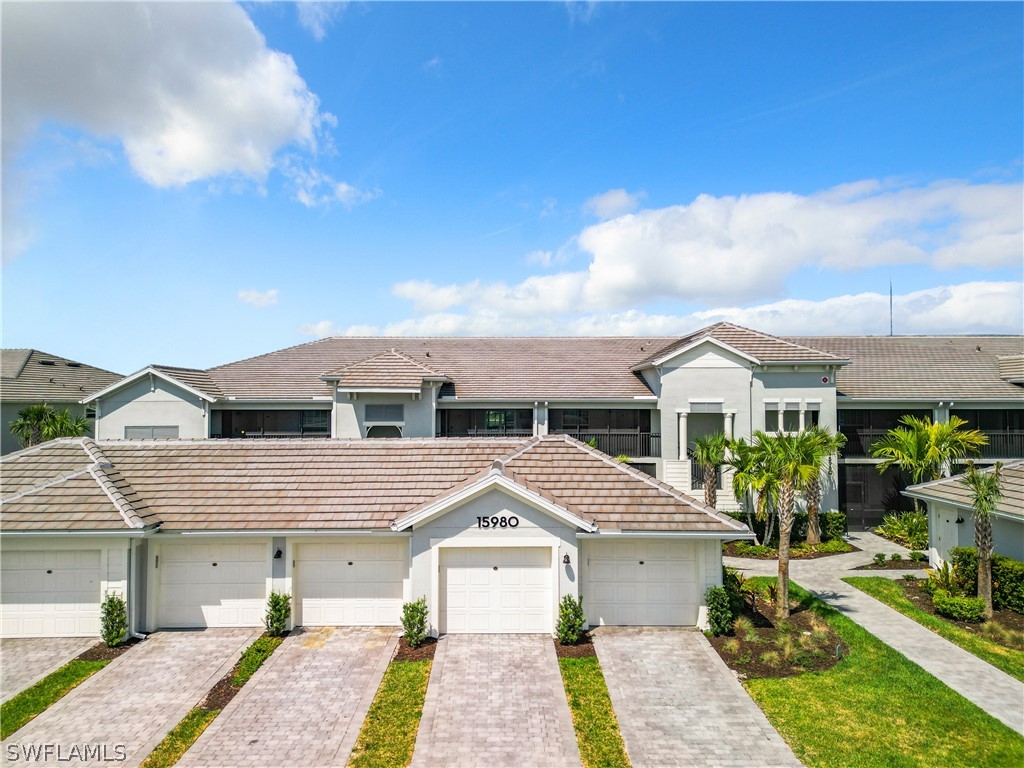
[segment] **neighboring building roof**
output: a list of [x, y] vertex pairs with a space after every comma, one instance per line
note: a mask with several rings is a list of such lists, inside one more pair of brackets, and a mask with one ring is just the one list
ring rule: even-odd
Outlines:
[[[122, 511], [122, 529], [158, 523], [161, 530], [387, 530], [397, 519], [491, 469], [499, 461], [511, 481], [605, 530], [702, 532], [746, 535], [745, 525], [565, 435], [524, 439], [486, 439], [127, 441], [60, 440], [0, 459], [3, 478], [0, 529], [91, 529], [100, 527], [97, 515], [113, 527]], [[87, 483], [89, 470], [100, 464], [121, 507], [117, 507], [98, 482]], [[131, 527], [125, 516], [138, 521]]]
[[43, 403], [63, 403], [78, 402], [88, 394], [122, 379], [120, 374], [33, 349], [2, 349], [0, 353], [0, 400], [8, 402]]
[[846, 358], [805, 345], [726, 322], [720, 322], [690, 334], [659, 350], [635, 365], [634, 370], [647, 367], [709, 339], [733, 349], [750, 358], [757, 363], [769, 364], [774, 363], [817, 362], [828, 364], [843, 364]]
[[[972, 510], [972, 492], [960, 482], [964, 475], [960, 474], [952, 477], [911, 486], [903, 492], [906, 496], [930, 502], [946, 503], [965, 510]], [[1024, 520], [1024, 461], [1015, 461], [1002, 466], [1000, 473], [1002, 496], [995, 510], [996, 514]], [[990, 473], [994, 471], [993, 466], [980, 471]]]
[[[100, 390], [92, 392], [81, 401], [86, 403], [100, 399], [132, 382], [146, 378], [159, 378], [179, 387], [186, 391], [210, 402], [214, 402], [222, 395], [203, 370], [164, 366], [150, 365], [123, 378], [111, 385]], [[201, 390], [197, 385], [207, 388]]]
[[1015, 384], [1024, 384], [1024, 353], [1019, 354], [1005, 355], [998, 356], [998, 366], [1000, 377], [1009, 382]]
[[811, 343], [851, 360], [851, 364], [836, 371], [837, 394], [851, 398], [936, 400], [1003, 399], [1024, 399], [1024, 389], [1000, 378], [999, 357], [1021, 353], [1024, 348], [1024, 339], [1020, 336], [894, 336], [890, 337], [788, 337], [795, 343]]
[[321, 378], [327, 381], [335, 381], [340, 389], [347, 390], [383, 389], [388, 390], [409, 390], [420, 391], [424, 382], [429, 380], [447, 382], [448, 378], [429, 367], [404, 355], [393, 348], [348, 366], [324, 374]]
[[216, 399], [225, 397], [216, 383], [207, 372], [199, 369], [186, 368], [162, 365], [151, 365], [153, 369], [159, 371], [197, 391]]

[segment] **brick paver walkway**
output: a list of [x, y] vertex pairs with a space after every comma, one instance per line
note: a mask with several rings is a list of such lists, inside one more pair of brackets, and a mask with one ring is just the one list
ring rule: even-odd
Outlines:
[[349, 628], [314, 628], [289, 636], [177, 764], [180, 768], [244, 768], [248, 766], [302, 766], [308, 768], [346, 765], [366, 714], [397, 644], [397, 631], [390, 628]]
[[98, 642], [98, 638], [33, 638], [3, 639], [0, 643], [0, 701], [5, 701], [62, 666]]
[[[908, 554], [908, 550], [871, 533], [854, 533], [849, 540], [863, 552], [810, 560], [791, 560], [792, 579], [848, 616], [868, 631], [987, 712], [1020, 733], [1024, 733], [1024, 684], [877, 600], [844, 582], [841, 578], [880, 576], [897, 579], [908, 572], [924, 577], [923, 571], [859, 571], [851, 569], [870, 562], [875, 552]], [[724, 558], [727, 565], [741, 568], [746, 575], [777, 575], [777, 561], [754, 561], [735, 558]]]
[[462, 767], [510, 768], [580, 766], [580, 759], [570, 714], [551, 637], [537, 635], [445, 635], [440, 640], [431, 673], [425, 705], [412, 763], [413, 768]]
[[[25, 761], [34, 766], [51, 765], [103, 765], [137, 766], [190, 709], [196, 705], [214, 683], [234, 665], [244, 648], [261, 633], [253, 629], [218, 629], [201, 631], [156, 633], [73, 690], [49, 709], [3, 742], [3, 756], [8, 757], [11, 744], [23, 751], [32, 745], [60, 745], [64, 759], [54, 754], [50, 760]], [[72, 749], [82, 750], [89, 744], [96, 759], [85, 761], [67, 758]], [[119, 744], [126, 759], [117, 760]]]
[[594, 632], [595, 644], [630, 760], [635, 768], [670, 766], [740, 768], [765, 768], [802, 766], [793, 753], [702, 634], [695, 630], [669, 628], [603, 627]]

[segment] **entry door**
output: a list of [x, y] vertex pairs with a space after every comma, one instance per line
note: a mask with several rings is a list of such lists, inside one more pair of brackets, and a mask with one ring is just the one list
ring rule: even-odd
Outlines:
[[553, 610], [552, 583], [552, 550], [548, 548], [442, 548], [440, 559], [440, 632], [445, 633], [551, 633]]
[[158, 600], [158, 625], [163, 628], [254, 627], [262, 625], [268, 591], [267, 581], [271, 575], [268, 540], [234, 542], [162, 543], [159, 550], [158, 575], [160, 581]]
[[0, 635], [7, 637], [99, 636], [101, 550], [53, 550], [15, 551], [9, 549], [3, 553], [0, 574]]
[[591, 625], [663, 626], [690, 626], [696, 624], [701, 595], [697, 582], [696, 549], [694, 542], [663, 540], [642, 540], [608, 541], [589, 540], [585, 542], [586, 572], [584, 583], [584, 608]]

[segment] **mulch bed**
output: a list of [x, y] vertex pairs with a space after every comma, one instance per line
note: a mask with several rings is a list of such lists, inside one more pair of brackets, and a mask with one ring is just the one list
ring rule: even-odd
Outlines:
[[[847, 545], [851, 548], [847, 551], [841, 552], [821, 552], [795, 553], [791, 551], [790, 560], [815, 559], [840, 555], [849, 554], [853, 552], [858, 552], [862, 550], [851, 544]], [[723, 554], [727, 556], [744, 559], [763, 560], [778, 560], [777, 554], [773, 555], [765, 555], [757, 556], [749, 554], [737, 554], [736, 549], [736, 542], [730, 542], [725, 544]]]
[[895, 561], [887, 560], [881, 565], [873, 562], [851, 569], [854, 570], [923, 570], [929, 567], [928, 561], [915, 561], [904, 558], [903, 560]]
[[122, 655], [142, 641], [138, 638], [132, 637], [120, 645], [115, 647], [109, 647], [103, 642], [98, 643], [78, 656], [76, 660], [87, 661], [102, 661], [115, 659]]
[[399, 638], [398, 646], [393, 661], [410, 661], [415, 662], [429, 660], [433, 660], [436, 651], [437, 643], [437, 638], [431, 637], [427, 637], [419, 647], [415, 648], [410, 648], [404, 636]]
[[557, 658], [589, 658], [597, 656], [590, 632], [586, 632], [576, 645], [564, 645], [556, 640], [554, 642]]
[[[734, 634], [718, 637], [708, 636], [709, 643], [741, 680], [749, 678], [778, 678], [796, 676], [806, 672], [826, 670], [837, 664], [836, 647], [842, 645], [842, 655], [848, 654], [848, 648], [825, 621], [817, 616], [810, 610], [795, 603], [791, 605], [791, 614], [780, 629], [773, 618], [761, 612], [762, 608], [771, 614], [775, 609], [767, 600], [758, 601], [758, 610], [754, 611], [749, 604], [745, 604], [742, 614], [754, 624], [750, 638], [743, 634]], [[793, 650], [789, 659], [783, 658], [781, 645], [786, 637], [790, 638]], [[775, 652], [780, 656], [776, 661], [762, 660], [762, 654]], [[813, 634], [817, 624], [817, 637]]]
[[[231, 683], [241, 666], [241, 658], [225, 676], [214, 685], [197, 707], [209, 711], [222, 710], [235, 696], [241, 690], [241, 686], [236, 686]], [[285, 632], [283, 637], [287, 637], [289, 633]], [[264, 633], [261, 637], [266, 637], [268, 633]]]
[[[979, 634], [983, 623], [974, 623], [958, 621], [938, 614], [934, 607], [930, 593], [924, 587], [925, 579], [912, 581], [898, 581], [907, 596], [915, 606], [928, 613], [975, 634]], [[993, 620], [1005, 628], [1024, 633], [1024, 615], [1008, 610], [997, 610], [993, 611]], [[995, 642], [999, 642], [990, 637]]]

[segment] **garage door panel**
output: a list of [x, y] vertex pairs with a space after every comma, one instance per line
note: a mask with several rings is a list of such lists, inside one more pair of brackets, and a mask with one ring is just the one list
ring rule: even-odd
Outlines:
[[400, 539], [382, 542], [349, 541], [304, 543], [297, 546], [295, 577], [299, 602], [299, 618], [304, 626], [393, 626], [399, 624], [404, 593], [403, 582], [408, 572], [407, 541]]
[[4, 552], [0, 568], [0, 633], [4, 637], [97, 636], [100, 628], [101, 551], [97, 550], [10, 550]]

